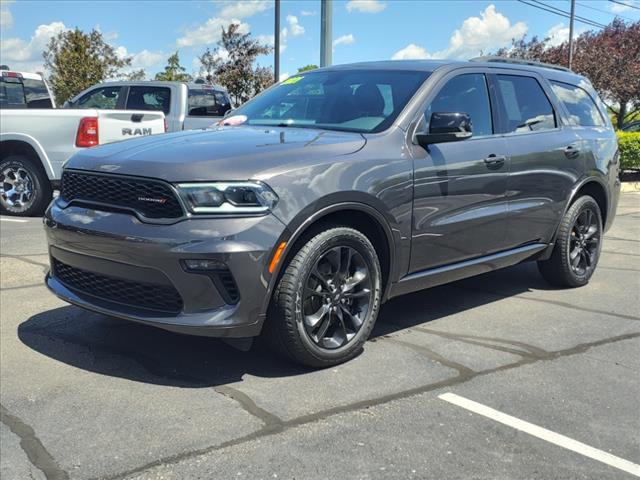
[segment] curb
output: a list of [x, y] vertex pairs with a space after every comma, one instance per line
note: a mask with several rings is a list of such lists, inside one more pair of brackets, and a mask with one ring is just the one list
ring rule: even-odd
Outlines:
[[621, 187], [621, 191], [622, 193], [635, 192], [640, 192], [640, 182], [622, 182]]

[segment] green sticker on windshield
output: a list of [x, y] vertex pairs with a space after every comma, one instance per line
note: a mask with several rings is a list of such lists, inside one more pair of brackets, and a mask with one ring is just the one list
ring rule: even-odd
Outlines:
[[283, 85], [295, 84], [304, 78], [303, 76], [293, 76], [295, 77], [290, 77], [283, 81], [282, 84]]

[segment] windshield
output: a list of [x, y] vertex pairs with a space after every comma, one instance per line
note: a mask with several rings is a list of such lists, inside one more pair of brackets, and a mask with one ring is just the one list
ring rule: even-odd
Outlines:
[[289, 78], [278, 85], [259, 95], [235, 112], [228, 120], [229, 124], [305, 127], [366, 133], [381, 132], [390, 126], [422, 83], [428, 78], [429, 72], [417, 71], [373, 70], [357, 70], [347, 71], [340, 70], [301, 74]]

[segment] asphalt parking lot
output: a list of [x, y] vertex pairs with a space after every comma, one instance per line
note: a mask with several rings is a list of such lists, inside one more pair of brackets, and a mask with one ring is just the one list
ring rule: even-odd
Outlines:
[[362, 355], [348, 364], [321, 371], [302, 370], [281, 361], [259, 348], [243, 354], [215, 339], [182, 336], [85, 312], [57, 299], [41, 284], [48, 260], [40, 219], [0, 219], [0, 397], [2, 420], [0, 427], [0, 476], [3, 480], [36, 478], [65, 479], [281, 478], [588, 479], [633, 478], [640, 470], [640, 193], [623, 194], [614, 226], [607, 234], [598, 270], [588, 286], [578, 290], [554, 290], [544, 283], [533, 264], [526, 264], [393, 300], [384, 306], [373, 337]]

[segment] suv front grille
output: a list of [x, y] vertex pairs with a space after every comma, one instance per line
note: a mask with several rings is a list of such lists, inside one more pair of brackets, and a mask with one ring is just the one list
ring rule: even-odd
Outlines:
[[136, 282], [106, 276], [71, 266], [54, 258], [52, 259], [54, 275], [63, 284], [80, 294], [85, 294], [121, 304], [143, 309], [166, 312], [174, 314], [179, 313], [182, 309], [183, 304], [182, 299], [177, 291], [173, 286]]
[[100, 175], [84, 173], [73, 171], [63, 171], [60, 196], [65, 202], [78, 201], [96, 202], [112, 206], [116, 208], [133, 210], [148, 218], [158, 219], [180, 218], [183, 214], [183, 210], [173, 190], [167, 185], [159, 181], [143, 179], [137, 179], [115, 175]]

